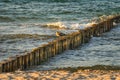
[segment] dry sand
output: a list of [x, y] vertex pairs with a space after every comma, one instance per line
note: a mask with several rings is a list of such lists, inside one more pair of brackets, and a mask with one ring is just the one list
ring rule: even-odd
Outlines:
[[120, 70], [115, 70], [117, 71], [113, 70], [115, 71], [110, 70], [106, 71], [108, 70], [91, 70], [88, 69], [84, 70], [78, 70], [74, 72], [69, 71], [65, 70], [58, 70], [42, 71], [19, 71], [8, 73], [1, 73], [0, 76], [0, 80], [120, 80]]

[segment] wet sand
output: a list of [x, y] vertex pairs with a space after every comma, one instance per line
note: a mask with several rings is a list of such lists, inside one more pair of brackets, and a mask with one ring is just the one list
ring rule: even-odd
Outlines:
[[73, 72], [66, 70], [57, 70], [41, 71], [17, 71], [9, 73], [1, 73], [0, 76], [0, 80], [120, 80], [120, 70], [94, 70], [86, 69], [84, 70], [78, 70], [74, 72]]

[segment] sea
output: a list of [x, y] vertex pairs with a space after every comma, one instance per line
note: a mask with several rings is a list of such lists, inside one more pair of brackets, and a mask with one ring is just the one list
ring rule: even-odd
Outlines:
[[[106, 17], [107, 16], [116, 14], [120, 14], [120, 0], [0, 0], [0, 61], [1, 61], [8, 58], [9, 57], [22, 54], [30, 51], [35, 48], [40, 46], [41, 44], [45, 44], [52, 40], [56, 38], [55, 36], [55, 32], [58, 31], [62, 32], [66, 34], [77, 31], [78, 29], [82, 29], [88, 26], [92, 23], [97, 20], [102, 16]], [[115, 65], [120, 66], [120, 36], [120, 25], [117, 25], [117, 27], [113, 29], [109, 32], [103, 34], [99, 37], [93, 37], [90, 41], [89, 43], [84, 44], [78, 48], [74, 50], [68, 50], [63, 53], [52, 58], [45, 63], [37, 67], [39, 69], [47, 69], [59, 67], [74, 67], [83, 66], [104, 65], [109, 65], [113, 66]]]

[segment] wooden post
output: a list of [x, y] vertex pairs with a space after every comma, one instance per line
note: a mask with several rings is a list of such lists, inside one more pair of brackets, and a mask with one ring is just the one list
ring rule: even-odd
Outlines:
[[75, 48], [78, 47], [77, 38], [77, 33], [75, 31], [74, 35], [75, 37], [74, 38], [74, 42]]
[[[64, 44], [65, 50], [71, 49], [70, 48], [70, 40], [71, 42], [70, 38], [71, 40], [70, 35], [69, 33], [67, 36], [63, 37], [63, 41], [60, 41], [61, 43], [60, 42], [61, 46], [63, 42]], [[61, 48], [60, 46], [59, 48]], [[62, 51], [63, 51], [63, 50], [62, 49]]]
[[58, 41], [56, 43], [58, 44], [56, 45], [58, 48], [58, 54], [62, 52], [62, 40], [61, 42], [62, 38], [58, 38]]
[[20, 55], [19, 59], [20, 65], [20, 70], [23, 70], [24, 68], [24, 62], [23, 57], [25, 56], [21, 55]]
[[73, 46], [74, 42], [73, 40], [74, 36], [71, 35], [73, 34], [69, 35], [73, 37], [70, 38], [70, 49], [73, 49], [74, 48], [74, 44]]
[[30, 53], [27, 53], [27, 61], [28, 59], [27, 64], [28, 64], [27, 67], [28, 69], [30, 66], [31, 61], [30, 58]]
[[53, 41], [52, 44], [53, 48], [52, 49], [52, 56], [55, 56], [56, 54], [56, 41]]
[[113, 20], [111, 18], [110, 22], [111, 30], [114, 26], [113, 25]]
[[66, 40], [64, 36], [61, 41], [62, 41], [63, 45], [63, 50], [64, 52], [67, 48], [66, 49], [67, 44], [66, 46]]
[[43, 62], [44, 60], [44, 47], [41, 46], [40, 49], [40, 62]]
[[43, 55], [44, 58], [44, 61], [48, 59], [48, 55], [47, 48], [44, 44], [43, 49], [44, 55], [43, 53], [44, 57]]
[[104, 28], [103, 23], [105, 22], [101, 22], [100, 24], [99, 22], [100, 32], [100, 36], [103, 32], [103, 26]]
[[3, 65], [0, 61], [0, 73], [4, 72], [3, 71]]
[[16, 66], [17, 64], [17, 69], [20, 69], [21, 71], [22, 67], [21, 55], [16, 55], [16, 59], [17, 63]]
[[25, 53], [23, 58], [24, 62], [24, 69], [28, 68], [29, 62], [28, 64], [29, 60], [29, 53]]
[[84, 42], [84, 32], [81, 30], [79, 30], [79, 31], [81, 35], [81, 44], [85, 43]]
[[14, 57], [9, 57], [9, 62], [10, 60], [9, 66], [10, 64], [11, 70], [9, 71], [13, 71], [17, 70], [17, 61], [16, 57], [12, 56]]
[[0, 67], [1, 71], [0, 72], [6, 72], [7, 71], [6, 62], [8, 60], [3, 60], [2, 62], [1, 60]]
[[54, 47], [55, 49], [54, 42], [49, 42], [50, 46], [49, 44], [50, 54], [50, 55], [52, 58], [55, 54]]
[[84, 37], [84, 43], [87, 43], [88, 41], [88, 32], [87, 28], [86, 28], [82, 30]]
[[41, 52], [41, 47], [38, 47], [39, 51], [38, 49], [39, 54], [38, 54], [39, 56], [38, 61], [38, 65], [41, 64], [42, 60], [41, 54], [42, 50]]
[[[59, 47], [58, 46], [59, 42], [59, 38], [56, 42], [56, 48], [55, 46], [56, 52], [56, 54], [59, 54]], [[61, 37], [60, 36], [60, 38], [61, 38]]]
[[95, 33], [94, 33], [96, 37], [99, 36], [100, 36], [100, 30], [99, 25], [98, 23], [95, 27]]
[[6, 71], [4, 72], [9, 72], [9, 60], [6, 60], [6, 64], [5, 62], [6, 67]]
[[71, 48], [69, 47], [70, 45], [70, 36], [68, 36], [66, 37], [66, 41], [67, 47], [66, 45], [67, 50]]
[[39, 48], [35, 48], [32, 52], [34, 56], [34, 65], [38, 65], [39, 61]]
[[40, 58], [39, 60], [40, 56], [40, 51], [39, 46], [36, 51], [36, 65], [39, 65], [40, 63]]

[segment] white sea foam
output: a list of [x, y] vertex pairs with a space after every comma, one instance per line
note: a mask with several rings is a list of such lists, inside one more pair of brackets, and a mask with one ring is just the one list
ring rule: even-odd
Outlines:
[[[75, 22], [56, 22], [48, 23], [41, 25], [44, 27], [54, 28], [59, 29], [76, 29], [74, 30], [79, 29], [83, 29], [87, 27], [91, 27], [91, 26], [100, 22], [105, 21], [108, 19], [115, 17], [112, 15], [106, 16], [108, 15], [104, 15], [97, 17], [93, 18], [91, 22], [87, 23], [86, 22], [82, 23], [77, 22], [79, 23]], [[80, 22], [81, 22], [81, 21], [80, 20]]]
[[68, 27], [66, 26], [61, 22], [53, 22], [51, 23], [44, 24], [41, 26], [45, 27], [54, 28], [66, 29]]
[[73, 22], [69, 21], [71, 22], [65, 21], [67, 22], [58, 21], [60, 22], [55, 22], [41, 23], [34, 23], [20, 24], [20, 26], [25, 27], [34, 27], [32, 26], [37, 27], [41, 27], [41, 26], [45, 28], [47, 27], [48, 28], [61, 29], [70, 29], [74, 30], [79, 29], [83, 29], [87, 27], [91, 27], [91, 26], [100, 22], [105, 21], [108, 19], [110, 19], [114, 17], [116, 15], [107, 15], [109, 16], [105, 15], [101, 15], [103, 16], [96, 17], [95, 16], [92, 20], [88, 19], [83, 20], [85, 19], [78, 21], [80, 22], [76, 21], [78, 22]]
[[67, 22], [69, 23], [61, 22], [57, 22], [53, 23], [50, 23], [44, 24], [41, 26], [46, 27], [60, 29], [70, 29], [74, 30], [79, 29], [83, 29], [87, 27], [90, 27], [94, 24], [98, 24], [96, 22], [84, 23], [83, 24], [79, 23], [71, 23]]
[[86, 23], [82, 24], [73, 24], [71, 25], [71, 29], [83, 29], [87, 27], [92, 27], [93, 24], [98, 24], [95, 22], [91, 22], [89, 23], [88, 23], [84, 24]]

